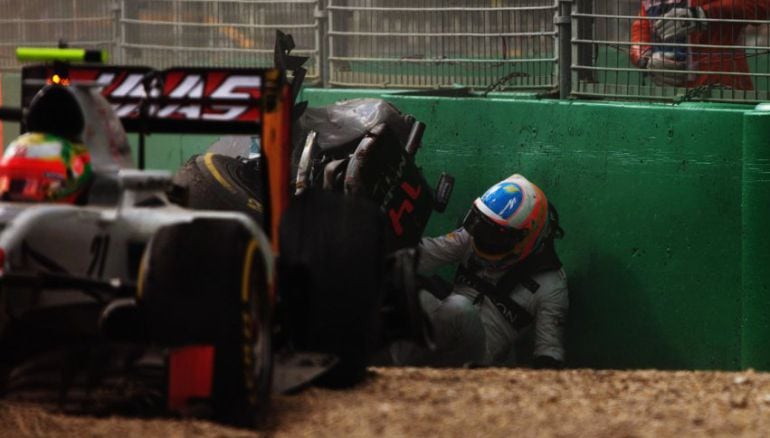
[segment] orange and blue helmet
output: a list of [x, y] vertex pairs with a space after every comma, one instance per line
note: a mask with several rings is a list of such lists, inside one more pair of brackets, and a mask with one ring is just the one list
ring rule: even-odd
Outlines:
[[87, 189], [93, 176], [90, 155], [84, 145], [72, 142], [57, 136], [40, 133], [26, 133], [14, 140], [6, 149], [0, 161], [0, 198], [9, 201], [36, 202], [55, 202], [74, 203], [79, 201]]
[[490, 268], [507, 268], [523, 260], [540, 248], [549, 232], [549, 214], [548, 201], [541, 189], [521, 175], [516, 174], [492, 186], [480, 197], [475, 200], [471, 209], [464, 220], [463, 226], [472, 237], [472, 244], [474, 256], [481, 265]]

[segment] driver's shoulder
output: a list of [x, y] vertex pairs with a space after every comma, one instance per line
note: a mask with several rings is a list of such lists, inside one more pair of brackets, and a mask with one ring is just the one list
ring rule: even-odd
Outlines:
[[558, 269], [548, 270], [532, 275], [532, 280], [538, 284], [538, 288], [537, 292], [542, 296], [547, 295], [555, 295], [566, 294], [568, 286], [566, 273], [562, 267]]

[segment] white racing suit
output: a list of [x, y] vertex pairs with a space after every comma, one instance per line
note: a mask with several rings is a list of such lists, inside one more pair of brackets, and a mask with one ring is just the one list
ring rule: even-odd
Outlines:
[[[393, 362], [397, 365], [440, 366], [460, 366], [468, 364], [484, 366], [510, 366], [515, 364], [515, 344], [524, 331], [534, 324], [534, 348], [533, 357], [545, 356], [560, 362], [564, 362], [563, 331], [568, 309], [568, 293], [566, 276], [562, 268], [558, 268], [534, 273], [524, 281], [515, 284], [510, 291], [506, 292], [523, 318], [525, 325], [512, 323], [510, 318], [504, 317], [505, 307], [489, 298], [457, 277], [450, 295], [441, 300], [425, 290], [420, 291], [420, 302], [433, 326], [436, 350], [429, 350], [408, 341], [400, 341], [391, 345], [390, 352]], [[462, 228], [443, 236], [435, 238], [423, 238], [420, 245], [419, 273], [424, 274], [430, 272], [443, 265], [460, 263], [460, 270], [467, 266], [472, 256], [471, 236]], [[494, 286], [506, 273], [482, 269], [474, 274]]]

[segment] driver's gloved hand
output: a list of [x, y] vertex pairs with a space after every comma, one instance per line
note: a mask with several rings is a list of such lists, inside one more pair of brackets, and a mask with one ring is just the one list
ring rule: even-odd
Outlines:
[[416, 248], [404, 248], [394, 252], [388, 256], [386, 272], [387, 282], [386, 292], [382, 302], [383, 329], [385, 333], [386, 343], [398, 339], [408, 339], [424, 347], [433, 348], [433, 327], [427, 315], [420, 302], [420, 294], [428, 294], [428, 292], [420, 288], [423, 278], [417, 274], [417, 262], [418, 252]]
[[[688, 63], [685, 57], [678, 54], [674, 51], [658, 51], [653, 53], [646, 59], [645, 68], [655, 70], [648, 73], [653, 82], [660, 86], [683, 86], [687, 83], [688, 75], [686, 71], [688, 68]], [[658, 70], [670, 70], [670, 73], [657, 71]]]

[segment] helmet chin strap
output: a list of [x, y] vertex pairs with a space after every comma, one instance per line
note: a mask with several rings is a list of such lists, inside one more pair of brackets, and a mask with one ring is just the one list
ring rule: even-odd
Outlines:
[[493, 260], [486, 259], [475, 251], [473, 251], [468, 261], [468, 268], [474, 271], [482, 270], [483, 269], [497, 272], [509, 269], [517, 264], [516, 259], [517, 257], [513, 254], [507, 257], [492, 261]]

